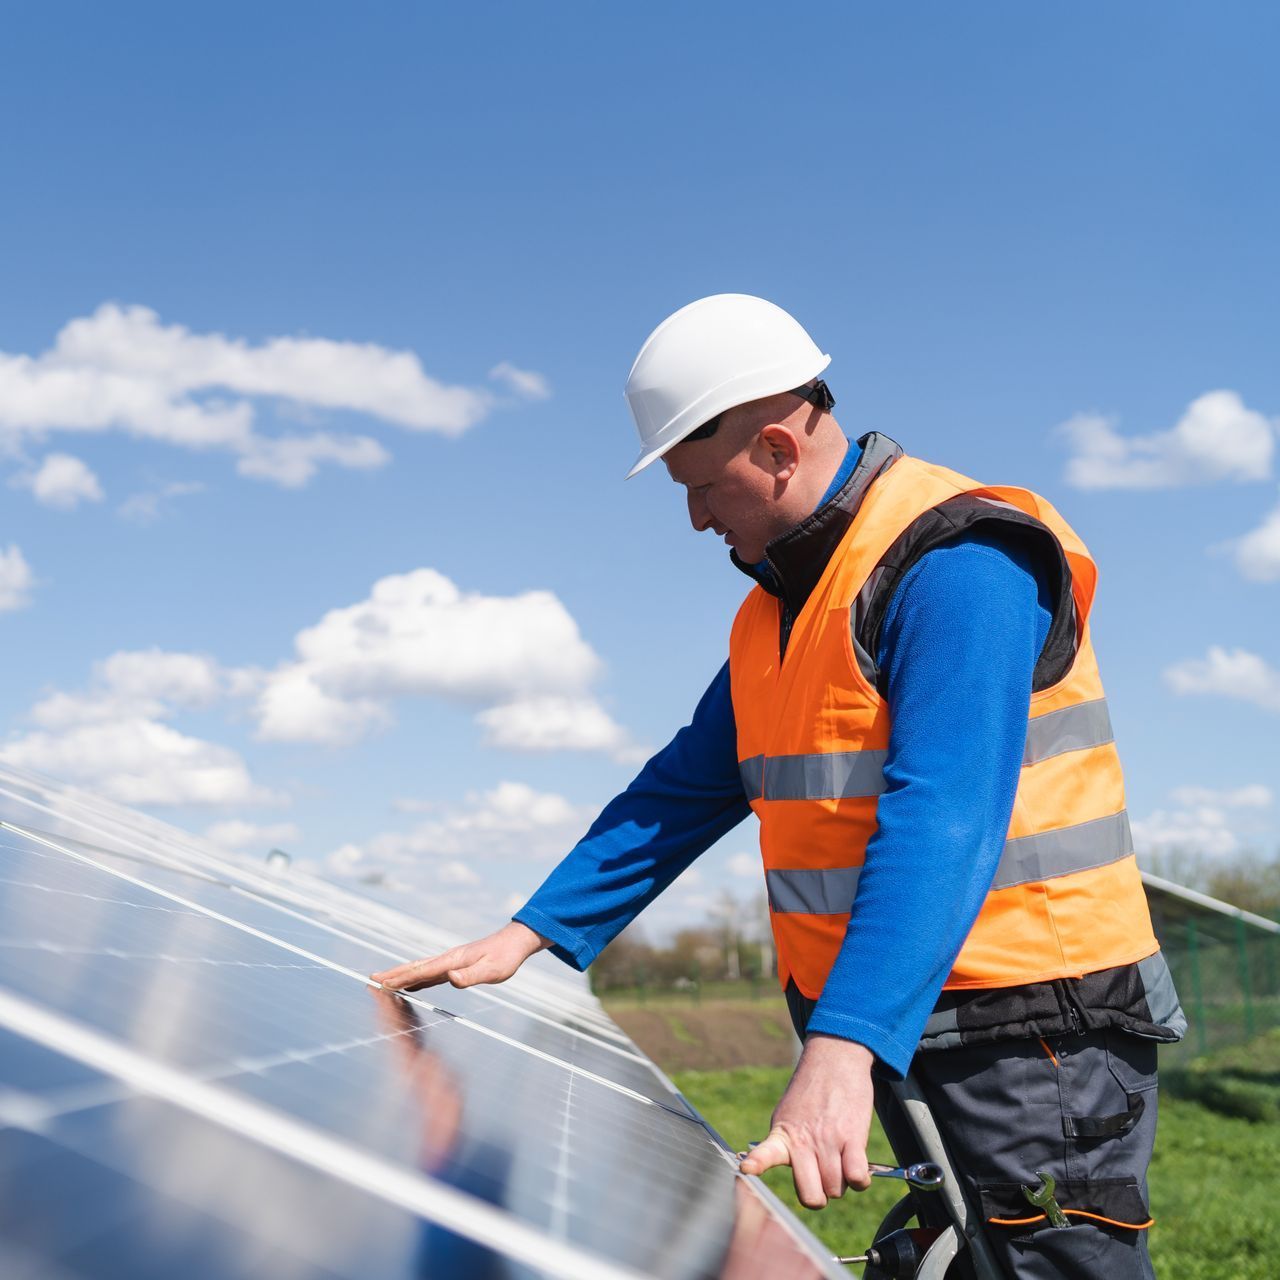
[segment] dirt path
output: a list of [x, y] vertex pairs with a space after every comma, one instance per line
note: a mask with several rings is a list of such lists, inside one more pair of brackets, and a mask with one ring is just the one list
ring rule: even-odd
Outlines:
[[795, 1061], [797, 1046], [784, 1001], [774, 999], [755, 1001], [705, 1001], [699, 1005], [688, 1001], [653, 1001], [643, 1006], [630, 1003], [614, 1006], [605, 1001], [606, 1010], [630, 1037], [665, 1071], [729, 1068], [744, 1066], [791, 1066]]

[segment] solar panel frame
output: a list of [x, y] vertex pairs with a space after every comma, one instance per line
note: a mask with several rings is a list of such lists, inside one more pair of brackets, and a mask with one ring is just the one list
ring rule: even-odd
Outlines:
[[[732, 1155], [661, 1072], [607, 1019], [581, 982], [531, 972], [496, 993], [433, 989], [394, 1003], [413, 1010], [416, 1060], [462, 1076], [472, 1105], [543, 1086], [522, 1105], [559, 1133], [554, 1160], [522, 1167], [501, 1208], [415, 1166], [413, 1152], [377, 1150], [345, 1098], [377, 1094], [371, 1056], [397, 1044], [396, 1033], [350, 1035], [252, 1053], [255, 1037], [268, 1044], [256, 996], [321, 984], [334, 1023], [361, 1021], [346, 995], [368, 985], [367, 969], [455, 941], [389, 907], [299, 875], [286, 880], [213, 852], [136, 814], [123, 820], [105, 803], [0, 770], [0, 802], [13, 820], [0, 823], [0, 895], [81, 895], [79, 924], [101, 909], [169, 925], [171, 939], [165, 952], [61, 937], [51, 919], [47, 937], [0, 935], [0, 1026], [110, 1077], [93, 1099], [81, 1087], [79, 1110], [130, 1106], [143, 1093], [260, 1144], [329, 1177], [400, 1206], [523, 1267], [554, 1275], [714, 1275], [714, 1262], [748, 1219], [763, 1221], [768, 1238], [808, 1275], [837, 1275], [829, 1257], [757, 1182], [739, 1176]], [[185, 1057], [171, 1045], [140, 1050], [104, 1010], [56, 1000], [14, 956], [39, 954], [63, 964], [63, 980], [78, 962], [98, 964], [105, 995], [112, 967], [132, 974], [121, 989], [156, 993], [139, 966], [205, 967], [206, 973], [252, 973], [256, 995], [235, 1008], [244, 1024], [232, 1031], [217, 979], [201, 990], [201, 1044], [215, 1034], [249, 1043], [217, 1061], [193, 1051]], [[179, 944], [192, 929], [218, 929], [218, 955], [186, 955]], [[664, 1223], [636, 1206], [636, 1186], [682, 1209]], [[37, 867], [45, 883], [34, 889], [3, 869], [38, 854], [52, 860]], [[632, 1257], [610, 1259], [603, 1222], [631, 1236]], [[451, 1172], [464, 1181], [480, 1175], [464, 1161]], [[24, 1094], [10, 1082], [1, 1104]], [[479, 1128], [465, 1139], [479, 1150]]]

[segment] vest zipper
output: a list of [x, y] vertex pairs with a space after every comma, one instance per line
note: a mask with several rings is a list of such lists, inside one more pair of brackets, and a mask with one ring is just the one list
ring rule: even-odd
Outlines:
[[1070, 1024], [1073, 1032], [1078, 1035], [1083, 1034], [1085, 1030], [1079, 1008], [1067, 982], [1065, 979], [1060, 980], [1063, 1000], [1066, 1007]]

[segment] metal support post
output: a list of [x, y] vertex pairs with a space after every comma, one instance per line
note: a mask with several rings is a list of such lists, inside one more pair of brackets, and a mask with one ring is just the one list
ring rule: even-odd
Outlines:
[[1238, 917], [1235, 921], [1239, 972], [1243, 999], [1245, 1030], [1247, 1039], [1255, 1035], [1255, 1027], [1251, 978], [1249, 964], [1247, 927], [1243, 919]]
[[[915, 1134], [925, 1159], [940, 1165], [947, 1176], [944, 1184], [934, 1194], [942, 1197], [958, 1234], [957, 1245], [960, 1239], [968, 1246], [977, 1280], [1000, 1280], [1003, 1274], [992, 1253], [986, 1237], [981, 1215], [970, 1202], [958, 1173], [950, 1158], [929, 1106], [912, 1077], [909, 1073], [904, 1079], [891, 1085], [894, 1094]], [[937, 1242], [947, 1253], [951, 1252], [944, 1236]]]
[[1197, 929], [1194, 918], [1188, 917], [1186, 922], [1188, 949], [1192, 983], [1192, 993], [1194, 1005], [1194, 1022], [1196, 1027], [1199, 1052], [1204, 1055], [1208, 1050], [1208, 1044]]

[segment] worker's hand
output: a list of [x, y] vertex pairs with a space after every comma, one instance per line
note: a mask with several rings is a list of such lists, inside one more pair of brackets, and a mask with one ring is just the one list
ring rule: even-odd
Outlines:
[[873, 1090], [870, 1072], [875, 1057], [865, 1046], [836, 1037], [814, 1034], [808, 1038], [792, 1079], [773, 1114], [771, 1132], [739, 1165], [744, 1173], [759, 1174], [774, 1166], [791, 1165], [796, 1193], [803, 1206], [816, 1210], [825, 1206], [828, 1199], [842, 1196], [847, 1186], [862, 1191], [871, 1184], [866, 1152], [873, 1104]]
[[549, 941], [519, 922], [513, 921], [501, 929], [482, 939], [455, 947], [439, 955], [411, 962], [371, 975], [372, 980], [391, 990], [415, 990], [448, 982], [455, 987], [462, 988], [481, 983], [498, 983], [510, 978], [530, 956], [551, 945]]

